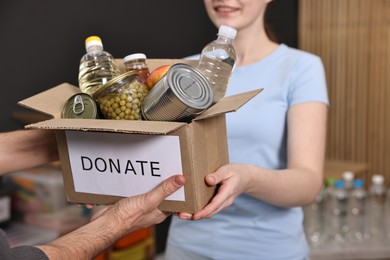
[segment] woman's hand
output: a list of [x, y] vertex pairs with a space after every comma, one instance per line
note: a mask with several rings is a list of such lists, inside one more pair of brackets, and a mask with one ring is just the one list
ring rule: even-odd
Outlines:
[[250, 182], [251, 175], [247, 174], [252, 170], [253, 166], [249, 165], [239, 164], [228, 164], [219, 168], [216, 172], [206, 175], [205, 180], [208, 186], [215, 186], [219, 185], [217, 193], [212, 200], [206, 207], [199, 211], [193, 214], [185, 213], [182, 212], [176, 215], [180, 218], [187, 220], [197, 220], [201, 219], [210, 218], [219, 212], [223, 209], [231, 205], [238, 196], [245, 191], [247, 187]]

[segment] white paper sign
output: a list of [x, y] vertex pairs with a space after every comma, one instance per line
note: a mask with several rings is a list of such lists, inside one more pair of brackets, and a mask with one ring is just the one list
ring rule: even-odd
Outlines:
[[[138, 195], [150, 191], [163, 181], [173, 175], [182, 174], [182, 169], [179, 136], [173, 136], [138, 135], [134, 134], [115, 133], [97, 132], [65, 131], [71, 168], [76, 192], [82, 192], [96, 194], [111, 195], [127, 197]], [[167, 198], [167, 200], [185, 201], [184, 188], [182, 188]]]

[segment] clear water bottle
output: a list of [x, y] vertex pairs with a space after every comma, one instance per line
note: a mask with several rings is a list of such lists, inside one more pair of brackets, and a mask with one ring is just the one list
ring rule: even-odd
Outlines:
[[351, 171], [344, 171], [342, 175], [343, 181], [344, 179], [345, 187], [346, 191], [349, 193], [353, 190], [354, 186], [354, 173]]
[[[342, 178], [344, 182], [345, 190], [347, 193], [347, 200], [346, 204], [348, 205], [349, 202], [348, 201], [354, 188], [354, 173], [351, 171], [344, 171], [342, 174]], [[348, 227], [348, 222], [347, 220], [344, 224], [343, 228], [342, 228], [344, 233], [347, 234], [349, 226]]]
[[334, 185], [336, 181], [336, 178], [332, 177], [328, 177], [325, 179], [324, 198], [324, 213], [325, 211], [324, 218], [324, 222], [325, 222], [327, 226], [328, 220], [330, 216], [327, 212], [331, 212], [330, 207], [331, 207], [330, 205], [333, 192], [335, 188]]
[[347, 223], [348, 229], [347, 238], [348, 242], [352, 245], [357, 245], [362, 243], [365, 241], [364, 234], [364, 229], [365, 207], [365, 202], [367, 194], [364, 188], [364, 181], [360, 179], [354, 180], [354, 185], [353, 189], [350, 194], [348, 202], [347, 211]]
[[346, 221], [347, 204], [347, 193], [345, 189], [345, 184], [343, 180], [336, 180], [333, 191], [330, 197], [328, 217], [327, 226], [329, 234], [328, 235], [329, 241], [338, 244], [345, 242], [345, 233], [343, 229], [345, 225]]
[[202, 51], [200, 57], [198, 68], [202, 73], [208, 80], [214, 90], [214, 96], [213, 103], [218, 102], [225, 95], [226, 91], [230, 78], [232, 72], [234, 68], [236, 60], [236, 55], [235, 50], [232, 44], [237, 32], [234, 28], [227, 26], [222, 25], [219, 29], [218, 34], [218, 38], [205, 46]]
[[385, 210], [385, 217], [386, 215], [385, 222], [385, 228], [386, 232], [387, 240], [390, 241], [390, 189], [387, 189], [386, 195]]
[[316, 201], [312, 204], [304, 207], [304, 225], [306, 234], [308, 239], [311, 246], [320, 246], [325, 239], [324, 232], [324, 212], [325, 208], [324, 197], [324, 190], [323, 188], [317, 196]]
[[386, 189], [384, 185], [384, 177], [381, 175], [372, 175], [372, 183], [369, 189], [367, 211], [367, 220], [368, 234], [370, 241], [374, 244], [382, 244], [385, 238], [384, 223], [385, 217], [384, 212], [385, 214], [385, 209]]
[[113, 56], [109, 52], [104, 51], [102, 41], [100, 37], [96, 36], [89, 36], [85, 41], [85, 46], [87, 53], [81, 58], [80, 62], [78, 79], [79, 85], [81, 91], [88, 94], [92, 96], [101, 86], [113, 78], [121, 74]]
[[333, 177], [327, 177], [325, 181], [324, 196], [325, 202], [329, 202], [330, 200], [331, 194], [332, 194], [334, 189], [334, 185], [337, 179]]

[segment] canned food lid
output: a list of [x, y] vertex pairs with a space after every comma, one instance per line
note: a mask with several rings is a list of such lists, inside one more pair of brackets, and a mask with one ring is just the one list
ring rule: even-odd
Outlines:
[[95, 98], [95, 99], [103, 92], [108, 89], [113, 85], [125, 79], [134, 77], [132, 78], [136, 79], [138, 76], [138, 71], [134, 70], [130, 70], [130, 71], [123, 73], [113, 78], [104, 84], [93, 94], [93, 98]]
[[94, 99], [89, 95], [85, 93], [79, 93], [70, 97], [65, 104], [62, 111], [61, 116], [63, 118], [75, 118], [90, 119], [94, 119], [98, 117], [98, 112], [96, 103]]
[[123, 60], [124, 60], [124, 62], [130, 61], [131, 60], [142, 59], [146, 59], [146, 55], [142, 53], [136, 53], [132, 54], [125, 56]]
[[180, 100], [185, 104], [190, 107], [198, 109], [205, 109], [212, 105], [214, 93], [208, 81], [198, 70], [191, 66], [187, 64], [182, 63], [178, 63], [171, 66], [166, 75], [168, 84], [171, 89]]

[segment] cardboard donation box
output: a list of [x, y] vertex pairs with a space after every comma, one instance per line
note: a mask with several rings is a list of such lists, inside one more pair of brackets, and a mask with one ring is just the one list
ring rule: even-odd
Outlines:
[[[205, 175], [214, 171], [228, 162], [225, 115], [226, 113], [235, 111], [260, 92], [261, 89], [223, 98], [223, 99], [198, 116], [189, 123], [179, 122], [127, 120], [89, 119], [67, 119], [61, 118], [61, 111], [66, 101], [73, 95], [80, 92], [78, 87], [64, 83], [19, 102], [21, 106], [49, 115], [50, 119], [25, 126], [29, 129], [44, 129], [55, 130], [56, 134], [63, 174], [65, 189], [68, 201], [75, 203], [111, 204], [124, 197], [134, 196], [151, 190], [168, 177], [178, 174], [183, 174], [186, 179], [186, 183], [184, 187], [166, 199], [160, 206], [161, 210], [172, 212], [184, 212], [193, 213], [203, 208], [212, 198], [215, 193], [215, 187], [208, 187], [204, 180]], [[147, 63], [151, 71], [161, 64], [190, 63], [195, 61], [165, 59], [161, 60], [149, 59]]]

